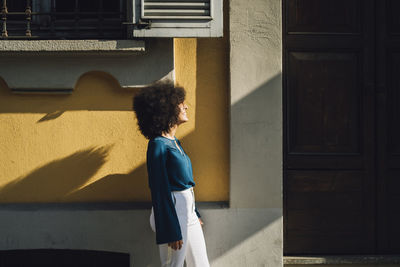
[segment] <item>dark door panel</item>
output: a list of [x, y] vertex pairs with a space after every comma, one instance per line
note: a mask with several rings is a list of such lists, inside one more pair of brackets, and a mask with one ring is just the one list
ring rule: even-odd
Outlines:
[[360, 0], [337, 0], [333, 1], [329, 0], [291, 0], [287, 2], [287, 32], [290, 34], [337, 34], [350, 33], [352, 34], [359, 33], [361, 29], [361, 19]]
[[[336, 247], [341, 248], [336, 253], [354, 253], [356, 248], [357, 253], [370, 253], [372, 249], [369, 220], [371, 220], [370, 203], [370, 185], [364, 181], [368, 180], [365, 172], [360, 171], [326, 170], [309, 170], [303, 171], [295, 170], [286, 171], [286, 222], [287, 239], [291, 249], [291, 253], [302, 254], [306, 252], [312, 253], [332, 254], [336, 252], [331, 248]], [[298, 247], [297, 241], [301, 237], [305, 238], [303, 245]], [[350, 238], [351, 242], [342, 242]], [[340, 245], [332, 243], [340, 241]], [[336, 233], [331, 235], [328, 233]]]
[[292, 251], [303, 251], [303, 253], [297, 252], [296, 255], [303, 254], [311, 254], [306, 252], [305, 248], [313, 247], [313, 251], [312, 254], [320, 254], [327, 255], [332, 253], [332, 251], [339, 251], [343, 254], [360, 254], [360, 251], [369, 251], [369, 244], [360, 242], [362, 238], [361, 234], [356, 236], [354, 233], [346, 233], [342, 232], [338, 234], [334, 231], [327, 231], [323, 233], [314, 233], [310, 232], [302, 234], [292, 233], [294, 232], [288, 232], [288, 239], [292, 241], [285, 245], [285, 250]]
[[298, 52], [288, 51], [287, 59], [288, 91], [288, 103], [290, 120], [288, 125], [289, 135], [288, 153], [320, 154], [322, 156], [339, 153], [343, 155], [350, 154], [360, 154], [360, 146], [359, 142], [361, 138], [360, 126], [361, 96], [360, 58], [359, 53], [351, 52]]

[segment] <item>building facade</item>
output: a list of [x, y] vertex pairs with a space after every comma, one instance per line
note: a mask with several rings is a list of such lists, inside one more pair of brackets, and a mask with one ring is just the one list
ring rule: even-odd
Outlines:
[[[158, 251], [148, 221], [150, 209], [145, 162], [146, 141], [139, 133], [131, 107], [132, 98], [137, 88], [159, 79], [170, 78], [186, 88], [190, 121], [179, 130], [178, 136], [193, 161], [197, 202], [205, 222], [204, 230], [211, 266], [283, 266], [282, 123], [282, 4], [279, 0], [224, 1], [224, 36], [217, 38], [157, 38], [138, 33], [133, 39], [115, 41], [116, 37], [101, 41], [84, 41], [77, 37], [72, 40], [42, 41], [12, 40], [12, 22], [8, 16], [8, 37], [0, 41], [0, 137], [0, 183], [0, 227], [0, 250], [53, 249], [65, 249], [119, 252], [129, 256], [131, 266], [158, 266]], [[43, 1], [42, 10], [54, 8], [51, 2]], [[51, 33], [52, 22], [44, 19], [37, 23], [49, 24], [47, 35]], [[31, 18], [31, 35], [35, 34], [35, 20]], [[117, 13], [119, 8], [109, 7]], [[20, 35], [27, 34], [25, 27]]]

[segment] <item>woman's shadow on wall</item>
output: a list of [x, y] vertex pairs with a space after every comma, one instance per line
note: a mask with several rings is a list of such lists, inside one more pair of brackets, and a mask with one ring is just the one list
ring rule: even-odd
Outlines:
[[99, 191], [102, 197], [101, 201], [107, 201], [118, 192], [122, 193], [126, 192], [128, 197], [132, 187], [125, 186], [128, 184], [142, 188], [147, 185], [146, 171], [144, 165], [125, 174], [112, 174], [105, 176], [86, 186], [85, 185], [100, 169], [107, 161], [107, 157], [112, 149], [112, 145], [108, 146], [92, 147], [79, 151], [60, 159], [55, 160], [37, 168], [29, 173], [11, 181], [0, 188], [0, 202], [11, 202], [28, 203], [43, 202], [47, 203], [52, 202], [77, 202], [89, 197], [93, 194], [99, 195]]

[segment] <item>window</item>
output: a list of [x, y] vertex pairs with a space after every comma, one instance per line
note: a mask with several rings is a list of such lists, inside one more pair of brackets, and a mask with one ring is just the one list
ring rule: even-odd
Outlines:
[[223, 0], [135, 0], [136, 6], [133, 18], [133, 30], [128, 29], [128, 35], [132, 34], [133, 37], [222, 37], [223, 33]]
[[138, 37], [222, 37], [222, 0], [0, 0], [0, 18], [1, 34], [0, 39], [130, 39]]
[[126, 0], [7, 0], [0, 0], [2, 3], [1, 9], [2, 29], [1, 39], [6, 39], [126, 39], [126, 26], [124, 23], [126, 20]]

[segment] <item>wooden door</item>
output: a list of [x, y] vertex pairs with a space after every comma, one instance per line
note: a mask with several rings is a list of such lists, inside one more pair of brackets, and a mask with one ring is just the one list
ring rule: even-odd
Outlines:
[[375, 88], [375, 4], [373, 0], [284, 0], [284, 101], [285, 105], [284, 158], [284, 254], [366, 254], [375, 252], [376, 232], [376, 183]]

